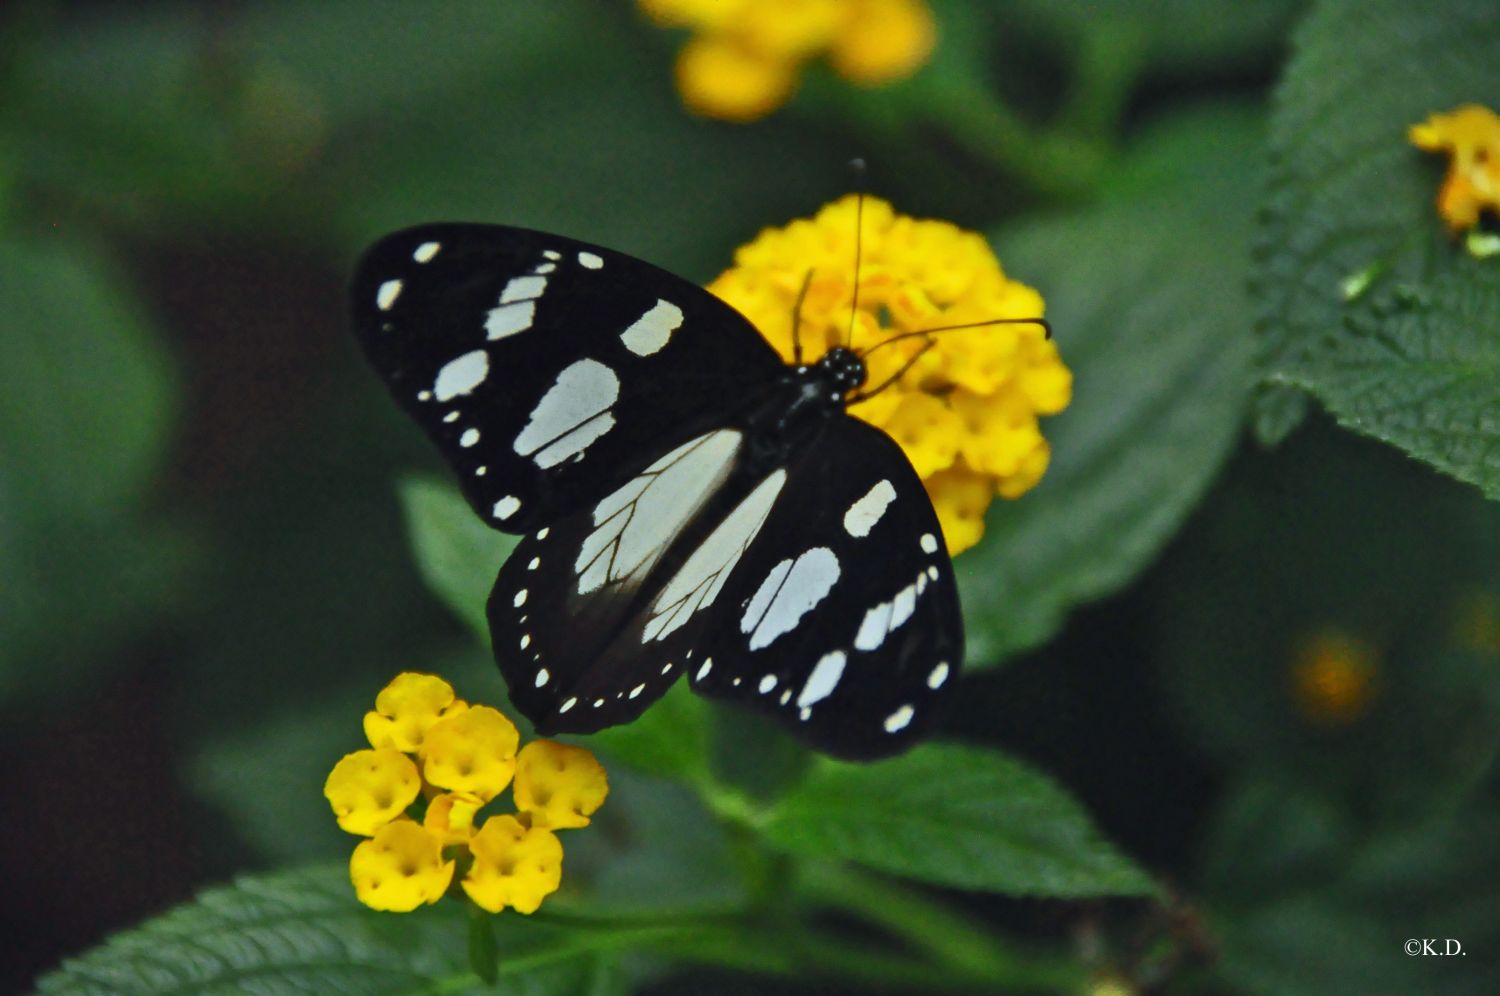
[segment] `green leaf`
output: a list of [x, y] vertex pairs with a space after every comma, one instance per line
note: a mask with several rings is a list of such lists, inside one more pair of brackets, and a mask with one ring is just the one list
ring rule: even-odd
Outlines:
[[976, 748], [937, 744], [920, 747], [896, 759], [868, 766], [826, 762], [770, 809], [760, 829], [775, 847], [801, 856], [853, 860], [884, 871], [946, 886], [1042, 896], [1151, 895], [1157, 891], [1149, 876], [1099, 836], [1082, 807], [1049, 778], [1004, 755]]
[[[119, 935], [40, 980], [38, 990], [51, 993], [282, 992], [408, 993], [415, 991], [475, 991], [480, 985], [467, 966], [465, 904], [448, 900], [410, 914], [380, 914], [357, 904], [344, 867], [337, 867], [240, 878], [233, 886], [210, 890], [195, 900]], [[601, 962], [620, 941], [609, 933], [561, 929], [519, 916], [502, 915], [494, 919], [499, 953], [498, 972], [502, 991], [541, 995], [599, 991]]]
[[174, 404], [172, 376], [164, 350], [118, 275], [94, 248], [64, 236], [38, 240], [0, 236], [0, 312], [6, 316], [0, 340], [0, 553], [0, 699], [55, 690], [90, 673], [110, 643], [141, 631], [168, 604], [191, 551], [181, 528], [149, 521], [143, 511], [145, 497], [164, 456]]
[[404, 478], [398, 485], [413, 550], [421, 576], [441, 601], [487, 644], [489, 630], [484, 606], [499, 569], [519, 539], [488, 528], [451, 484], [435, 478], [415, 475]]
[[957, 560], [972, 665], [988, 664], [1048, 639], [1073, 605], [1108, 594], [1131, 580], [1174, 533], [1222, 465], [1240, 429], [1247, 403], [1252, 353], [1249, 304], [1244, 289], [1251, 222], [1245, 191], [1254, 189], [1259, 118], [1249, 113], [1218, 108], [1180, 118], [1145, 142], [1105, 203], [1087, 212], [1043, 220], [999, 234], [996, 245], [1008, 273], [1042, 290], [1062, 358], [1075, 372], [1074, 400], [1066, 412], [1043, 421], [1054, 459], [1041, 484], [1017, 502], [998, 501], [990, 508], [984, 541]]
[[1311, 392], [1343, 425], [1397, 446], [1494, 497], [1500, 496], [1500, 388], [1494, 374], [1500, 355], [1500, 267], [1495, 260], [1475, 260], [1444, 235], [1434, 204], [1445, 163], [1409, 145], [1407, 127], [1468, 101], [1500, 106], [1500, 79], [1494, 70], [1500, 45], [1500, 18], [1490, 0], [1443, 0], [1419, 5], [1387, 0], [1328, 0], [1319, 4], [1300, 33], [1270, 129], [1275, 166], [1261, 229], [1262, 250], [1255, 283], [1265, 350], [1264, 374], [1271, 382]]

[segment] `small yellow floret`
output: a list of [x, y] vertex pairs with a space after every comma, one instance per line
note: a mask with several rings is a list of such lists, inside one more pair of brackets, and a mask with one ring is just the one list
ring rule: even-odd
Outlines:
[[371, 840], [365, 841], [356, 847], [350, 861], [350, 876], [359, 901], [373, 909], [394, 912], [409, 912], [421, 905], [435, 902], [444, 894], [452, 879], [456, 863], [442, 859], [442, 843], [439, 837], [410, 820], [402, 819], [382, 827]]
[[1292, 678], [1297, 704], [1305, 717], [1316, 724], [1327, 726], [1345, 726], [1365, 714], [1376, 691], [1376, 653], [1368, 643], [1338, 631], [1330, 630], [1315, 635], [1305, 641], [1298, 651], [1292, 665]]
[[806, 285], [797, 328], [804, 362], [813, 362], [831, 347], [846, 344], [866, 356], [870, 389], [897, 380], [848, 411], [885, 431], [900, 444], [932, 497], [951, 554], [977, 543], [983, 532], [983, 515], [993, 497], [1017, 498], [1039, 482], [1051, 455], [1037, 418], [1061, 411], [1071, 400], [1072, 376], [1040, 326], [1033, 324], [988, 325], [881, 344], [902, 333], [994, 320], [1041, 318], [1045, 303], [1035, 290], [1008, 278], [984, 239], [946, 222], [900, 216], [882, 199], [865, 198], [862, 217], [857, 309], [852, 316], [857, 200], [852, 195], [822, 209], [815, 217], [765, 230], [735, 253], [734, 265], [708, 287], [747, 317], [787, 362], [793, 361], [793, 316], [799, 291]]
[[424, 777], [430, 784], [452, 791], [467, 792], [487, 802], [506, 788], [514, 772], [519, 736], [514, 724], [499, 711], [489, 706], [474, 706], [456, 716], [440, 720], [427, 730], [421, 753]]
[[335, 766], [325, 782], [324, 793], [336, 816], [340, 827], [350, 833], [369, 836], [401, 814], [416, 799], [421, 787], [421, 778], [416, 766], [407, 756], [391, 748], [361, 750], [344, 756]]
[[517, 808], [529, 814], [533, 826], [561, 829], [588, 826], [591, 816], [603, 803], [608, 793], [606, 771], [589, 750], [548, 740], [537, 740], [526, 745], [519, 753], [513, 792]]
[[551, 830], [538, 827], [527, 828], [512, 815], [491, 816], [469, 843], [474, 862], [462, 883], [464, 890], [477, 905], [494, 914], [508, 907], [527, 914], [534, 912], [545, 897], [560, 886], [563, 851], [561, 843]]
[[1433, 114], [1425, 122], [1411, 126], [1408, 140], [1421, 149], [1450, 154], [1450, 165], [1437, 199], [1438, 211], [1451, 230], [1456, 233], [1477, 226], [1482, 211], [1488, 210], [1500, 217], [1500, 116], [1488, 108], [1474, 104], [1460, 106], [1451, 112]]
[[463, 703], [456, 699], [450, 683], [435, 675], [412, 672], [404, 672], [391, 681], [376, 697], [376, 710], [364, 715], [364, 728], [367, 738], [373, 747], [389, 747], [404, 751], [415, 751], [420, 747], [426, 730], [441, 717], [463, 707]]

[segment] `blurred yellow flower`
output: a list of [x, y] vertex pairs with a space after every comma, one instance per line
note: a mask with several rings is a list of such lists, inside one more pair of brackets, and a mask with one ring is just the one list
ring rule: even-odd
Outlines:
[[[513, 723], [495, 708], [464, 704], [442, 678], [408, 672], [398, 676], [377, 696], [377, 709], [365, 717], [366, 732], [374, 747], [345, 755], [326, 778], [324, 792], [342, 830], [371, 838], [356, 846], [350, 860], [350, 878], [360, 902], [380, 911], [405, 912], [438, 900], [449, 889], [460, 858], [467, 869], [461, 886], [477, 905], [492, 913], [508, 907], [530, 914], [560, 885], [563, 850], [553, 830], [584, 827], [609, 794], [605, 770], [588, 750], [543, 739], [518, 750], [519, 736]], [[487, 816], [476, 833], [484, 808], [511, 784], [518, 813]], [[419, 824], [407, 811], [424, 794], [428, 799]]]
[[1435, 113], [1422, 123], [1411, 126], [1408, 139], [1422, 150], [1447, 153], [1450, 157], [1449, 168], [1437, 198], [1437, 209], [1454, 234], [1474, 227], [1479, 223], [1481, 211], [1490, 210], [1500, 221], [1500, 116], [1488, 108], [1469, 103], [1446, 113]]
[[1376, 691], [1376, 653], [1368, 643], [1331, 628], [1313, 635], [1304, 641], [1295, 653], [1291, 672], [1294, 696], [1300, 712], [1311, 722], [1325, 726], [1347, 726], [1366, 713]]
[[852, 317], [857, 200], [853, 194], [783, 228], [768, 228], [736, 252], [734, 264], [711, 283], [708, 288], [747, 317], [788, 362], [794, 361], [793, 315], [805, 284], [798, 327], [804, 362], [813, 362], [831, 347], [846, 343], [866, 357], [871, 388], [901, 374], [888, 388], [849, 408], [851, 413], [886, 431], [900, 444], [927, 487], [953, 555], [977, 543], [984, 531], [983, 516], [995, 495], [1016, 499], [1037, 483], [1048, 465], [1050, 450], [1036, 418], [1063, 410], [1071, 399], [1072, 376], [1042, 328], [1035, 324], [1001, 324], [913, 337], [870, 351], [901, 333], [1001, 319], [1041, 318], [1045, 302], [1035, 290], [1007, 277], [984, 238], [946, 222], [899, 216], [886, 201], [866, 197], [862, 211], [858, 307]]
[[878, 86], [908, 77], [927, 61], [936, 43], [936, 27], [931, 11], [922, 0], [638, 0], [641, 10], [662, 27], [683, 28], [694, 33], [677, 58], [677, 86], [688, 109], [704, 116], [739, 122], [757, 120], [784, 104], [794, 92], [804, 63], [824, 55], [837, 73], [858, 86]]

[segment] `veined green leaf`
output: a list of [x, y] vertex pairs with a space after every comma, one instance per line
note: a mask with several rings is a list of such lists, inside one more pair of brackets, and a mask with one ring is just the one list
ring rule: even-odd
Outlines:
[[1072, 216], [1045, 220], [999, 234], [996, 247], [1008, 272], [1043, 291], [1062, 358], [1074, 372], [1074, 399], [1066, 411], [1042, 422], [1054, 459], [1041, 484], [1018, 501], [997, 501], [990, 509], [984, 541], [957, 560], [972, 665], [986, 665], [1049, 638], [1072, 605], [1107, 594], [1134, 578], [1175, 531], [1223, 463], [1239, 431], [1247, 404], [1253, 348], [1249, 300], [1244, 288], [1251, 223], [1247, 192], [1256, 188], [1259, 117], [1246, 112], [1209, 109], [1165, 127], [1138, 151], [1104, 204]]
[[1489, 0], [1446, 0], [1423, 4], [1324, 0], [1301, 30], [1271, 124], [1274, 174], [1263, 217], [1256, 289], [1264, 347], [1264, 375], [1270, 382], [1304, 389], [1323, 403], [1343, 425], [1388, 442], [1455, 477], [1477, 484], [1491, 497], [1500, 496], [1500, 381], [1500, 260], [1476, 260], [1447, 235], [1433, 205], [1446, 163], [1408, 144], [1408, 127], [1469, 101], [1499, 107], [1500, 16]]
[[1154, 894], [1156, 888], [1150, 877], [1101, 837], [1080, 805], [1046, 776], [996, 751], [933, 743], [874, 766], [826, 762], [772, 807], [761, 829], [774, 846], [798, 855], [852, 860], [891, 873], [943, 885], [1021, 895], [1070, 896]]

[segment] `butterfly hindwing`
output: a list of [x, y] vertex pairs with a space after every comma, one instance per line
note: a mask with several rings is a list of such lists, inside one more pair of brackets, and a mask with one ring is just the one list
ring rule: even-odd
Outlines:
[[727, 426], [702, 433], [677, 446], [593, 503], [524, 538], [502, 568], [487, 609], [497, 662], [512, 691], [512, 702], [543, 732], [585, 733], [633, 719], [699, 659], [704, 630], [726, 605], [721, 595], [747, 549], [753, 548], [788, 476], [780, 468], [761, 475], [747, 472], [747, 432]]
[[878, 429], [842, 414], [788, 467], [787, 482], [761, 532], [735, 570], [689, 676], [695, 690], [712, 697], [730, 699], [774, 715], [809, 746], [846, 759], [872, 759], [900, 752], [932, 730], [943, 698], [956, 681], [964, 650], [955, 578], [936, 516], [919, 478], [896, 443]]
[[682, 442], [724, 422], [724, 411], [750, 387], [773, 379], [785, 369], [774, 352], [738, 313], [701, 288], [641, 260], [562, 237], [515, 228], [474, 224], [431, 224], [396, 232], [377, 243], [364, 255], [353, 285], [355, 325], [362, 345], [400, 406], [427, 432], [456, 473], [468, 501], [488, 524], [509, 532], [530, 532], [600, 498]]

